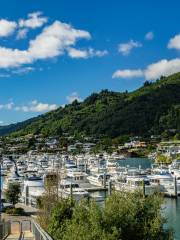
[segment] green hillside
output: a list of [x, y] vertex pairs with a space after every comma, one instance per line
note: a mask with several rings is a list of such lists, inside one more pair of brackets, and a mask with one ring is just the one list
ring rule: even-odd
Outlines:
[[41, 133], [46, 136], [53, 135], [60, 135], [63, 133], [68, 133], [72, 135], [76, 134], [93, 135], [97, 136], [106, 135], [110, 137], [114, 137], [127, 134], [130, 135], [139, 135], [144, 136], [154, 134], [160, 134], [166, 131], [174, 132], [175, 133], [180, 132], [180, 73], [178, 73], [168, 77], [162, 77], [154, 83], [145, 82], [144, 86], [135, 91], [129, 93], [127, 92], [122, 93], [103, 90], [99, 93], [93, 93], [81, 103], [75, 101], [71, 104], [67, 105], [63, 108], [61, 107], [54, 111], [45, 114], [33, 119], [20, 123], [0, 128], [0, 135], [12, 133], [14, 135], [25, 135], [29, 133], [37, 134]]

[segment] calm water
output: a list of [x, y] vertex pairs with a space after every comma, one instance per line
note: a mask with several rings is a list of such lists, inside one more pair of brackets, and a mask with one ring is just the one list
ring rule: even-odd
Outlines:
[[142, 169], [150, 168], [152, 163], [152, 161], [150, 159], [146, 158], [128, 158], [124, 160], [119, 160], [118, 163], [119, 165], [124, 167], [128, 166], [133, 167], [137, 167], [141, 166]]
[[[173, 228], [174, 232], [175, 232], [175, 236], [174, 240], [180, 240], [180, 196], [178, 199], [166, 198], [165, 199], [165, 203], [163, 206], [163, 212], [168, 221], [165, 227], [168, 227]], [[141, 168], [145, 169], [146, 168], [150, 168], [152, 161], [146, 158], [128, 158], [130, 159], [120, 160], [119, 163], [121, 166], [125, 166], [129, 165], [131, 167], [139, 167], [140, 164], [141, 166]]]
[[180, 240], [180, 198], [176, 199], [178, 200], [174, 199], [167, 198], [166, 197], [164, 206], [164, 211], [165, 217], [166, 217], [168, 221], [166, 227], [172, 227], [175, 233], [175, 240]]

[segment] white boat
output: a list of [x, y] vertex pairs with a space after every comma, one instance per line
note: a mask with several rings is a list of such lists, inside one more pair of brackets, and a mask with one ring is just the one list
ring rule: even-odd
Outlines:
[[91, 174], [94, 174], [107, 172], [107, 170], [106, 165], [94, 164], [95, 165], [91, 165], [89, 168]]
[[[138, 176], [132, 177], [134, 176], [129, 176], [125, 177], [125, 176], [121, 178], [120, 178], [114, 182], [114, 186], [116, 191], [126, 191], [128, 192], [141, 191], [143, 192], [144, 190], [143, 189], [145, 188], [145, 195], [149, 195], [154, 193], [158, 191], [157, 187], [151, 184], [149, 179], [146, 177]], [[143, 186], [144, 184], [144, 188]]]
[[107, 172], [111, 174], [116, 173], [117, 173], [118, 169], [118, 167], [117, 162], [110, 161], [108, 160], [106, 164]]
[[78, 170], [78, 169], [76, 170], [72, 170], [67, 172], [66, 176], [67, 180], [68, 180], [75, 183], [83, 183], [87, 182], [87, 177], [89, 175], [85, 173]]
[[149, 179], [151, 184], [159, 187], [159, 191], [166, 194], [173, 195], [174, 193], [174, 177], [170, 174], [166, 168], [165, 169], [161, 168], [155, 168], [157, 169], [153, 169], [152, 174], [147, 176]]
[[79, 187], [79, 184], [71, 182], [71, 181], [66, 180], [62, 180], [59, 187], [58, 192], [60, 197], [61, 196], [63, 198], [70, 198], [71, 196], [77, 201], [81, 200], [82, 198], [90, 196], [89, 195], [89, 193], [84, 189]]
[[9, 176], [5, 177], [5, 178], [3, 182], [3, 191], [6, 191], [7, 190], [10, 183], [16, 183], [20, 184], [21, 187], [23, 183], [23, 178], [19, 176], [15, 173], [13, 173]]
[[3, 157], [2, 167], [3, 167], [9, 170], [13, 165], [14, 167], [14, 163], [8, 159], [4, 158]]
[[104, 179], [106, 182], [106, 186], [107, 186], [109, 179], [110, 181], [111, 175], [109, 174], [93, 174], [95, 175], [91, 175], [87, 177], [87, 180], [93, 185], [100, 186], [104, 186]]
[[26, 205], [27, 205], [35, 207], [37, 206], [37, 198], [43, 195], [44, 191], [45, 191], [43, 179], [39, 177], [33, 176], [34, 177], [30, 177], [25, 180], [24, 181], [21, 197], [21, 202], [22, 202]]

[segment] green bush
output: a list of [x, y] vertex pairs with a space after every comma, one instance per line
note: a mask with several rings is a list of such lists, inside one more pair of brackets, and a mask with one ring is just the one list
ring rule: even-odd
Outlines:
[[9, 208], [5, 210], [5, 214], [6, 213], [10, 215], [16, 215], [20, 216], [25, 214], [24, 209], [22, 208]]
[[63, 200], [54, 206], [49, 221], [48, 231], [54, 240], [96, 240], [94, 239], [103, 240], [169, 240], [173, 240], [173, 233], [170, 229], [164, 230], [163, 226], [166, 221], [162, 215], [161, 207], [163, 202], [162, 196], [155, 194], [144, 198], [141, 193], [128, 193], [122, 192], [120, 193], [113, 193], [111, 197], [107, 198], [103, 207], [98, 206], [95, 202], [86, 200], [84, 200], [79, 203], [72, 203], [68, 200]]

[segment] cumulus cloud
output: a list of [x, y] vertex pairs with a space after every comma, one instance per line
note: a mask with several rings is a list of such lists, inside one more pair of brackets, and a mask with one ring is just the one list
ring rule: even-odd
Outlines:
[[29, 30], [26, 28], [22, 28], [24, 29], [19, 29], [17, 33], [16, 39], [19, 39], [17, 40], [22, 39], [26, 38], [26, 37]]
[[10, 102], [6, 104], [0, 104], [0, 110], [12, 110], [14, 106], [14, 103], [12, 102]]
[[154, 38], [154, 33], [151, 31], [150, 31], [146, 33], [145, 38], [147, 40], [153, 40]]
[[55, 57], [63, 54], [65, 49], [70, 46], [75, 44], [78, 39], [90, 39], [91, 37], [89, 33], [89, 32], [83, 30], [79, 30], [72, 27], [71, 25], [63, 23], [59, 21], [55, 21], [51, 26], [45, 28], [42, 33], [38, 36], [37, 36], [35, 40], [30, 41], [29, 53], [33, 58], [40, 59]]
[[39, 102], [36, 100], [34, 100], [25, 105], [17, 105], [13, 102], [12, 101], [6, 104], [0, 104], [0, 110], [12, 110], [26, 112], [34, 112], [38, 113], [45, 112], [57, 109], [58, 107], [59, 106], [55, 104], [51, 104]]
[[47, 17], [42, 16], [42, 12], [35, 12], [28, 14], [28, 19], [24, 20], [26, 19], [20, 19], [19, 22], [19, 27], [24, 28], [30, 28], [34, 29], [42, 26], [48, 21]]
[[32, 63], [32, 59], [29, 55], [29, 52], [25, 50], [12, 49], [10, 48], [0, 47], [0, 68], [18, 67], [19, 66], [24, 65], [22, 64]]
[[124, 43], [120, 43], [118, 47], [118, 51], [123, 55], [125, 55], [123, 56], [129, 55], [133, 48], [137, 48], [142, 47], [142, 44], [139, 42], [132, 40], [128, 41], [130, 42]]
[[12, 21], [9, 21], [5, 19], [1, 19], [0, 22], [0, 37], [4, 37], [9, 36], [14, 32], [17, 26], [16, 22]]
[[83, 101], [82, 100], [82, 99], [77, 92], [75, 92], [71, 93], [68, 97], [67, 95], [66, 100], [69, 102], [67, 103], [71, 103], [75, 100], [77, 100], [79, 102]]
[[162, 76], [168, 76], [175, 73], [180, 71], [180, 59], [178, 58], [170, 60], [164, 59], [163, 59], [155, 63], [153, 63], [149, 65], [143, 70], [139, 69], [135, 70], [126, 69], [122, 70], [118, 70], [114, 73], [112, 77], [115, 78], [126, 78], [143, 77], [147, 80], [155, 80]]
[[180, 71], [180, 59], [178, 58], [170, 60], [164, 59], [159, 61], [155, 63], [149, 65], [144, 71], [145, 78], [148, 80], [154, 80], [160, 77], [161, 76], [168, 76], [172, 74]]
[[17, 106], [14, 108], [16, 111], [31, 112], [45, 112], [54, 110], [58, 108], [59, 107], [55, 104], [42, 103], [37, 101], [38, 100], [33, 100], [33, 101], [26, 105], [21, 106]]
[[175, 49], [180, 50], [180, 34], [176, 35], [175, 37], [171, 38], [168, 44], [168, 48], [171, 49]]
[[86, 59], [92, 57], [102, 57], [108, 54], [108, 51], [106, 50], [100, 51], [102, 50], [95, 50], [92, 48], [87, 49], [85, 50], [81, 50], [73, 48], [68, 48], [68, 55], [72, 58], [82, 58]]
[[74, 45], [80, 39], [90, 39], [91, 37], [90, 33], [86, 31], [73, 28], [71, 25], [57, 21], [49, 26], [44, 28], [44, 29], [35, 39], [30, 41], [29, 46], [27, 50], [23, 50], [0, 47], [0, 68], [18, 67], [24, 64], [29, 64], [41, 59], [53, 58], [63, 54], [65, 50]]
[[128, 69], [124, 69], [126, 70], [118, 70], [114, 73], [112, 77], [115, 78], [131, 78], [142, 77], [144, 74], [142, 70], [140, 69], [134, 70]]

